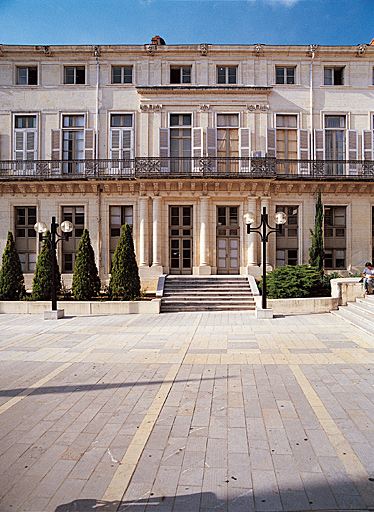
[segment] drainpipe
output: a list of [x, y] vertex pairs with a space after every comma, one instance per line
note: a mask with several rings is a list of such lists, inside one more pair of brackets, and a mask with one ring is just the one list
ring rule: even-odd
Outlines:
[[311, 156], [313, 160], [315, 159], [314, 144], [314, 134], [313, 111], [313, 62], [315, 57], [315, 53], [317, 48], [317, 45], [310, 45], [311, 62], [310, 63], [310, 115], [311, 137]]
[[96, 72], [97, 70], [96, 77], [96, 121], [95, 126], [96, 136], [95, 155], [95, 159], [98, 159], [99, 141], [99, 73], [100, 69], [99, 56], [99, 50], [100, 50], [99, 46], [95, 46], [93, 47], [94, 51], [94, 55], [96, 59]]

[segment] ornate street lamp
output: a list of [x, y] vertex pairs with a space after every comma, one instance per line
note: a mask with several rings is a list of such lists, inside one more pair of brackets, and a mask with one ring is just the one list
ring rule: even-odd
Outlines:
[[[57, 310], [56, 276], [55, 259], [56, 252], [56, 248], [58, 241], [63, 240], [68, 241], [69, 238], [73, 229], [73, 224], [69, 221], [63, 221], [60, 227], [63, 234], [58, 234], [56, 229], [60, 226], [56, 221], [55, 217], [52, 217], [51, 227], [50, 232], [51, 233], [50, 240], [50, 246], [52, 254], [52, 312], [55, 311], [57, 312], [51, 316], [48, 316], [48, 318], [62, 318], [64, 314], [63, 310]], [[43, 222], [38, 222], [34, 225], [34, 229], [39, 235], [41, 240], [45, 240], [45, 234], [47, 230], [47, 225]]]
[[247, 234], [254, 233], [260, 234], [262, 245], [262, 253], [263, 271], [262, 275], [263, 279], [262, 288], [262, 309], [267, 310], [266, 283], [266, 246], [268, 239], [270, 233], [282, 233], [282, 225], [287, 222], [287, 215], [283, 212], [276, 212], [274, 216], [274, 221], [277, 226], [275, 229], [271, 227], [268, 222], [268, 215], [266, 211], [266, 207], [263, 207], [263, 211], [261, 215], [261, 221], [259, 226], [252, 228], [251, 225], [255, 220], [255, 215], [251, 212], [245, 213], [243, 216], [243, 220], [247, 227]]

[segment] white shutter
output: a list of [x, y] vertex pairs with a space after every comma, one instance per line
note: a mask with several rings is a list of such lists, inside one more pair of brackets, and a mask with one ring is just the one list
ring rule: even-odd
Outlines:
[[[121, 150], [120, 144], [121, 140], [120, 135], [120, 130], [116, 129], [112, 129], [110, 132], [110, 149], [109, 156], [110, 154], [110, 159], [115, 160], [119, 160], [120, 158], [120, 148]], [[119, 166], [115, 164], [113, 164], [117, 167]]]
[[[62, 130], [52, 130], [51, 156], [52, 160], [62, 160]], [[58, 162], [53, 163], [52, 161], [52, 172], [55, 173], [61, 173], [61, 164], [62, 163]]]
[[274, 128], [268, 128], [267, 131], [267, 157], [270, 158], [276, 158], [276, 129]]
[[36, 135], [36, 131], [32, 130], [34, 131], [27, 131], [25, 135], [26, 135], [26, 160], [31, 161], [36, 160], [37, 158], [37, 153], [36, 142], [37, 138]]
[[131, 129], [126, 129], [122, 130], [122, 159], [127, 160], [129, 160], [133, 158], [133, 130]]
[[240, 167], [239, 166], [240, 172], [244, 172], [248, 173], [250, 169], [250, 165], [251, 143], [251, 133], [249, 128], [239, 128], [239, 147]]
[[93, 129], [85, 129], [84, 132], [85, 154], [85, 160], [90, 160], [94, 159], [95, 155], [95, 134]]
[[24, 148], [25, 145], [26, 131], [17, 130], [15, 131], [14, 152], [14, 159], [17, 160], [23, 160], [25, 159]]
[[170, 170], [169, 162], [170, 150], [170, 143], [169, 128], [159, 128], [159, 145], [160, 167], [160, 171], [167, 174]]
[[192, 168], [194, 173], [200, 172], [200, 159], [203, 155], [203, 129], [199, 127], [200, 128], [192, 128], [192, 153], [193, 163]]
[[207, 154], [208, 158], [211, 158], [212, 160], [209, 164], [210, 169], [209, 170], [213, 172], [217, 172], [217, 129], [215, 128], [207, 128]]
[[373, 150], [374, 148], [374, 130], [364, 130], [363, 133], [363, 159], [366, 160], [374, 160]]
[[314, 132], [314, 151], [315, 159], [318, 160], [325, 160], [325, 130], [321, 129], [315, 129]]
[[[358, 160], [358, 130], [348, 130], [347, 136], [348, 134], [347, 154], [348, 160]], [[358, 175], [358, 163], [350, 163], [348, 166], [348, 173], [351, 175]]]
[[[305, 129], [298, 129], [298, 160], [310, 160], [310, 135], [309, 130]], [[308, 162], [299, 162], [299, 174], [309, 174], [310, 170], [310, 166]]]

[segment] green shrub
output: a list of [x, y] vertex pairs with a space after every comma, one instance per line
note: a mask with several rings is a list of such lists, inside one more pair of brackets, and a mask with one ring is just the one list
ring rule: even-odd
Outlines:
[[[321, 278], [318, 268], [307, 265], [286, 265], [275, 269], [271, 272], [267, 272], [267, 297], [272, 298], [298, 298], [316, 296], [322, 286]], [[262, 290], [262, 279], [259, 284], [259, 289]]]
[[51, 300], [52, 296], [52, 256], [55, 260], [55, 274], [56, 294], [60, 293], [61, 285], [61, 276], [56, 256], [56, 252], [52, 253], [50, 241], [51, 239], [50, 231], [48, 229], [44, 236], [42, 247], [36, 265], [33, 281], [32, 300]]
[[24, 283], [24, 278], [19, 257], [16, 248], [12, 233], [11, 231], [8, 231], [7, 241], [2, 258], [2, 266], [0, 272], [0, 300], [17, 300], [25, 298], [26, 294]]
[[112, 265], [111, 276], [109, 284], [109, 298], [112, 300], [118, 299], [125, 300], [132, 300], [137, 299], [140, 295], [140, 281], [137, 263], [136, 261], [133, 243], [131, 226], [126, 223], [122, 226], [121, 234], [114, 255]]
[[88, 229], [84, 229], [78, 248], [78, 252], [75, 261], [72, 285], [72, 291], [73, 295], [76, 300], [88, 300], [93, 297], [97, 297], [100, 291], [101, 284], [96, 265], [94, 256], [94, 252], [91, 243]]
[[316, 206], [315, 223], [315, 227], [314, 231], [310, 230], [311, 236], [311, 246], [309, 249], [309, 265], [317, 268], [320, 273], [321, 277], [323, 276], [324, 258], [325, 254], [324, 250], [323, 237], [323, 216], [324, 218], [323, 207], [321, 197], [321, 192], [319, 189]]

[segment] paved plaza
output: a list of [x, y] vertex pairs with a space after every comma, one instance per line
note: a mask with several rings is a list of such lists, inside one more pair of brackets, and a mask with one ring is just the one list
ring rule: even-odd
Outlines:
[[7, 512], [149, 512], [340, 511], [374, 511], [374, 337], [329, 314], [280, 316], [270, 320], [257, 320], [252, 312], [213, 312], [203, 313], [69, 317], [58, 321], [43, 321], [39, 315], [0, 315], [0, 512]]

